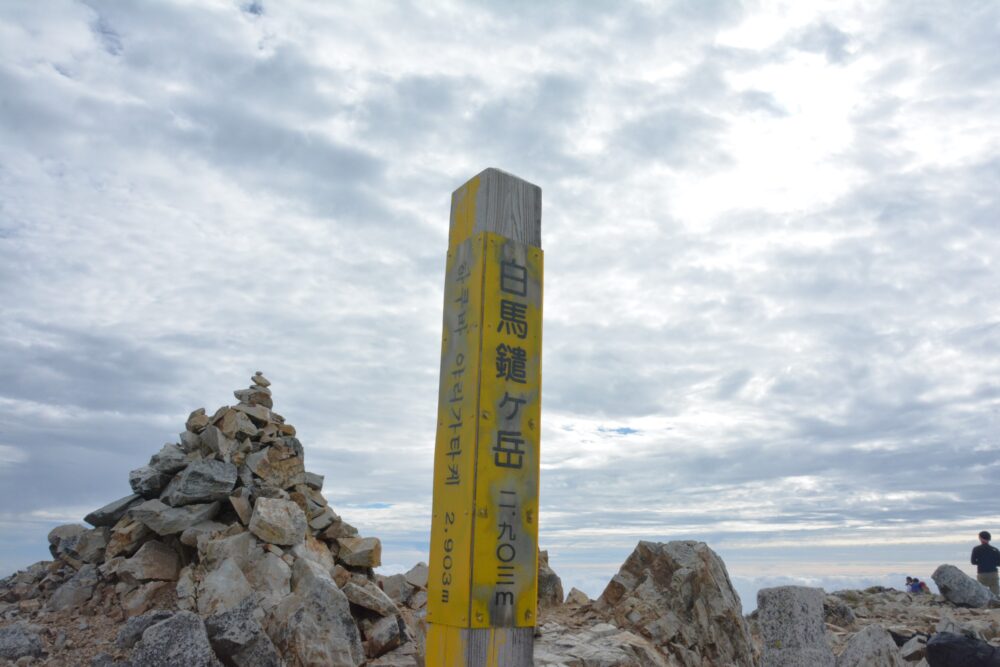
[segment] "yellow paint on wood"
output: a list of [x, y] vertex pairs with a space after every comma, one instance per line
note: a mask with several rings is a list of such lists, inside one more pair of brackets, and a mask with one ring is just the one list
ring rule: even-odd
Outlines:
[[482, 352], [483, 372], [479, 392], [479, 431], [476, 479], [472, 582], [472, 627], [534, 627], [537, 602], [538, 508], [541, 383], [541, 348], [543, 251], [494, 234], [487, 234]]
[[465, 628], [470, 621], [469, 603], [472, 560], [473, 510], [474, 504], [479, 388], [481, 365], [482, 286], [483, 282], [485, 237], [481, 234], [449, 249], [447, 260], [437, 432], [435, 451], [431, 541], [428, 592], [428, 621]]
[[482, 177], [477, 175], [466, 183], [453, 194], [453, 207], [449, 232], [449, 248], [453, 248], [471, 237], [476, 221], [477, 202]]
[[465, 663], [466, 652], [464, 628], [432, 623], [428, 625], [425, 648], [425, 667], [468, 667]]
[[494, 234], [482, 232], [452, 248], [448, 253], [437, 435], [435, 453], [428, 611], [429, 623], [468, 628], [534, 627], [537, 603], [538, 497], [540, 457], [541, 350], [543, 251]]

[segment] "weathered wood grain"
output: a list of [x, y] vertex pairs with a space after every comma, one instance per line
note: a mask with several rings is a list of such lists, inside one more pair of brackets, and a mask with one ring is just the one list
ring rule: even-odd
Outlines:
[[529, 182], [496, 168], [487, 168], [454, 192], [452, 198], [451, 224], [448, 247], [453, 247], [467, 238], [481, 231], [493, 232], [527, 245], [541, 248], [541, 188]]

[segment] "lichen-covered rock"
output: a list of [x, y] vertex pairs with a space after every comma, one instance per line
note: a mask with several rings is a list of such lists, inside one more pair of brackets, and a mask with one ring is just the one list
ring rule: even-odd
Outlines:
[[890, 635], [883, 627], [877, 624], [872, 624], [857, 632], [849, 641], [845, 649], [837, 659], [836, 663], [837, 667], [906, 667], [899, 649]]
[[144, 631], [131, 656], [131, 663], [136, 666], [153, 667], [222, 667], [211, 648], [204, 624], [197, 614], [181, 610], [169, 618], [151, 626]]
[[40, 637], [36, 629], [26, 623], [20, 622], [0, 628], [0, 659], [16, 661], [26, 657], [40, 657], [43, 653], [43, 645]]
[[683, 667], [699, 667], [705, 663], [710, 663], [752, 667], [754, 660], [749, 631], [742, 614], [741, 603], [721, 559], [705, 543], [690, 541], [656, 543], [641, 541], [599, 598], [598, 607], [611, 615], [619, 626], [646, 637]]
[[758, 591], [758, 619], [763, 646], [762, 667], [793, 667], [799, 665], [813, 667], [835, 667], [836, 660], [827, 640], [825, 632], [823, 604], [826, 595], [822, 589], [797, 586], [772, 587]]
[[119, 648], [131, 649], [141, 638], [146, 629], [173, 616], [177, 612], [160, 609], [129, 618], [119, 631], [114, 644]]
[[207, 618], [205, 623], [211, 645], [217, 655], [227, 667], [281, 667], [282, 661], [274, 645], [259, 623], [258, 614], [263, 618], [263, 613], [249, 600], [231, 610]]
[[933, 579], [941, 593], [950, 602], [959, 606], [978, 608], [986, 608], [994, 598], [989, 589], [970, 577], [953, 565], [943, 564], [938, 567], [932, 575]]

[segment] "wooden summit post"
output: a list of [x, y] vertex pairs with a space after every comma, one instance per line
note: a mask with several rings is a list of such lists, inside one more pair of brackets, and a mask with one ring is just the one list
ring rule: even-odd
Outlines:
[[492, 167], [480, 173], [453, 193], [447, 258], [437, 432], [434, 465], [433, 509], [428, 588], [426, 667], [530, 667], [533, 662], [533, 633], [537, 610], [538, 504], [540, 425], [543, 255], [540, 245], [541, 188]]

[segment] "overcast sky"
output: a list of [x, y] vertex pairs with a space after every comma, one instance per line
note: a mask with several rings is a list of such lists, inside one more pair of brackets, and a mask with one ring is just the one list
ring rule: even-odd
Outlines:
[[327, 475], [326, 496], [345, 519], [383, 540], [387, 572], [427, 558], [443, 278], [451, 191], [487, 166], [503, 168], [543, 188], [542, 243], [546, 254], [541, 539], [564, 583], [597, 595], [638, 540], [704, 539], [724, 557], [748, 608], [756, 586], [793, 579], [833, 588], [928, 575], [942, 561], [965, 567], [980, 528], [1000, 529], [1000, 17], [997, 2], [722, 2], [387, 2], [7, 0], [0, 10], [0, 576], [46, 556], [46, 531], [128, 492], [127, 474], [178, 433], [192, 408], [221, 406], [260, 369], [274, 381], [275, 408], [300, 430], [309, 469]]

